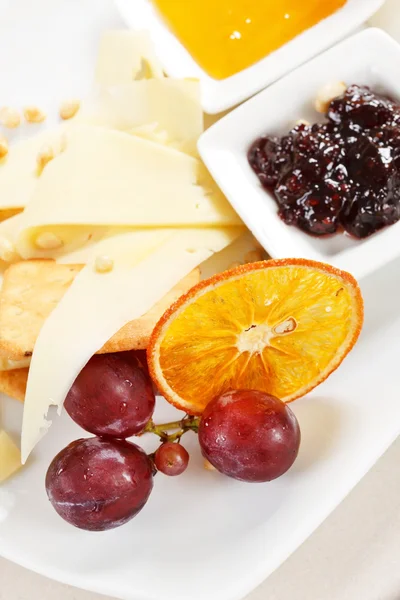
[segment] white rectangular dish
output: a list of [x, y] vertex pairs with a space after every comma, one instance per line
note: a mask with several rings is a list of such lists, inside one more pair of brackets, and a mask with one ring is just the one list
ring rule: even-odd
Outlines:
[[220, 112], [240, 103], [309, 59], [345, 37], [364, 23], [383, 4], [383, 0], [348, 0], [345, 6], [337, 12], [306, 31], [279, 49], [252, 66], [224, 80], [216, 80], [207, 75], [192, 58], [188, 52], [164, 24], [149, 0], [115, 0], [118, 8], [129, 27], [137, 29], [146, 29], [150, 31], [158, 53], [168, 74], [174, 77], [195, 77], [200, 79], [202, 86], [202, 100], [204, 111], [213, 114]]
[[327, 83], [341, 81], [351, 84], [364, 84], [386, 92], [396, 98], [400, 98], [400, 87], [398, 75], [400, 60], [400, 45], [381, 30], [371, 28], [357, 34], [297, 69], [244, 104], [219, 121], [203, 134], [198, 145], [201, 156], [218, 184], [248, 227], [273, 258], [300, 257], [327, 262], [353, 273], [358, 279], [400, 255], [400, 246], [398, 242], [400, 222], [385, 229], [361, 241], [339, 234], [332, 237], [315, 238], [296, 228], [287, 225], [278, 217], [277, 205], [273, 195], [262, 188], [247, 159], [247, 153], [251, 143], [263, 134], [281, 135], [289, 131], [297, 119], [305, 119], [311, 122], [320, 122], [324, 118], [314, 110], [313, 105], [318, 90]]

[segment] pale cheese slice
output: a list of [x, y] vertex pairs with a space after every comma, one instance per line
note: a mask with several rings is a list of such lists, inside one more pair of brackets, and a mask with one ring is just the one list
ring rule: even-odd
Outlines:
[[0, 239], [6, 239], [10, 241], [10, 243], [15, 244], [21, 228], [22, 228], [23, 218], [23, 211], [5, 220], [0, 223]]
[[157, 122], [147, 123], [147, 124], [132, 128], [132, 129], [127, 131], [129, 133], [156, 143], [163, 145], [174, 147], [179, 150], [184, 151], [184, 149], [179, 144], [174, 144], [165, 129], [161, 129]]
[[11, 145], [9, 153], [5, 159], [0, 163], [0, 211], [15, 209], [23, 209], [29, 201], [39, 177], [37, 166], [37, 154], [45, 147], [58, 145], [66, 129], [66, 125], [61, 125], [55, 129], [43, 132], [35, 136]]
[[155, 50], [148, 33], [144, 31], [112, 30], [103, 34], [100, 43], [97, 62], [95, 70], [95, 82], [105, 86], [125, 84], [137, 79], [163, 78], [164, 75], [161, 64], [156, 55]]
[[170, 79], [165, 78], [137, 81], [125, 85], [96, 89], [84, 102], [74, 122], [109, 127], [117, 130], [134, 132], [135, 128], [140, 128], [149, 124], [156, 124], [158, 129], [165, 131], [168, 136], [167, 143], [183, 151], [197, 156], [196, 142], [203, 131], [203, 114], [200, 101], [200, 83], [194, 80]]
[[76, 231], [80, 235], [85, 227], [178, 227], [236, 226], [241, 224], [240, 219], [211, 178], [201, 161], [176, 150], [124, 133], [98, 127], [78, 126], [70, 131], [66, 150], [47, 165], [37, 184], [32, 198], [24, 213], [24, 228], [20, 233], [17, 243], [17, 250], [23, 258], [54, 257], [52, 249], [47, 252], [37, 246], [38, 236], [56, 232], [64, 252], [68, 252]]
[[71, 251], [62, 253], [58, 258], [57, 262], [63, 264], [86, 264], [94, 260], [99, 256], [106, 256], [119, 264], [125, 264], [130, 267], [136, 264], [132, 261], [139, 261], [145, 252], [149, 252], [169, 238], [174, 233], [173, 229], [166, 228], [148, 229], [139, 229], [110, 227], [103, 230], [98, 228], [92, 237], [86, 243]]
[[22, 227], [23, 212], [22, 212], [0, 223], [0, 272], [4, 271], [9, 265], [22, 259], [21, 258], [18, 253], [15, 246], [17, 238]]
[[134, 266], [130, 266], [125, 252], [123, 261], [120, 266], [117, 261], [111, 273], [98, 274], [91, 262], [79, 273], [74, 282], [44, 324], [36, 342], [30, 369], [24, 408], [22, 435], [22, 457], [24, 463], [34, 447], [52, 423], [46, 418], [50, 405], [57, 405], [60, 411], [66, 395], [79, 372], [94, 353], [126, 323], [143, 315], [186, 275], [215, 252], [222, 250], [241, 234], [242, 228], [200, 228], [173, 231], [153, 252], [141, 256], [140, 262], [134, 261]]
[[3, 429], [0, 432], [0, 483], [2, 483], [12, 475], [16, 473], [16, 471], [20, 469], [22, 465], [21, 460], [21, 453], [17, 446], [7, 433]]
[[0, 223], [0, 236], [5, 236], [13, 242], [15, 242], [18, 236], [19, 232], [23, 225], [24, 212], [22, 210], [21, 212], [5, 220]]

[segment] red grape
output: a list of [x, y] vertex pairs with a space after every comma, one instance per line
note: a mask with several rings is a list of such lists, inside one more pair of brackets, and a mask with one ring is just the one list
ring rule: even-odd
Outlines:
[[185, 448], [180, 443], [166, 442], [161, 445], [156, 452], [154, 461], [157, 469], [166, 475], [171, 476], [176, 476], [182, 474], [187, 468], [189, 460], [189, 455]]
[[100, 531], [118, 527], [133, 518], [144, 506], [151, 492], [153, 485], [153, 466], [149, 458], [141, 448], [124, 440], [108, 440], [97, 438], [91, 438], [74, 441], [60, 452], [51, 463], [46, 476], [46, 489], [49, 499], [57, 513], [65, 520], [78, 528], [94, 531]]
[[65, 401], [66, 410], [73, 420], [87, 431], [96, 435], [109, 437], [126, 438], [141, 432], [145, 427], [153, 413], [155, 405], [155, 398], [151, 380], [141, 360], [134, 351], [97, 355], [93, 356], [77, 377], [68, 394]]
[[211, 401], [207, 406], [201, 418], [199, 429], [199, 441], [204, 457], [221, 473], [242, 481], [253, 482], [265, 482], [279, 477], [290, 468], [297, 456], [300, 442], [300, 430], [296, 417], [287, 405], [278, 399], [263, 392], [251, 390], [233, 390], [225, 393]]

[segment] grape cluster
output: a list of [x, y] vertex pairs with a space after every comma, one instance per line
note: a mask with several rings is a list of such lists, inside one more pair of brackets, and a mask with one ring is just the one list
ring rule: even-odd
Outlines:
[[[75, 441], [60, 452], [51, 463], [46, 476], [47, 495], [54, 508], [61, 517], [76, 527], [92, 531], [102, 531], [122, 525], [135, 516], [145, 505], [152, 491], [154, 475], [159, 471], [169, 476], [181, 475], [188, 466], [189, 454], [180, 443], [181, 436], [188, 430], [197, 431], [201, 450], [205, 458], [221, 473], [245, 482], [265, 482], [280, 476], [288, 470], [296, 458], [300, 442], [300, 430], [296, 419], [289, 407], [276, 398], [255, 390], [233, 390], [217, 397], [208, 406], [200, 419], [188, 416], [179, 423], [172, 424], [178, 431], [169, 435], [162, 425], [155, 426], [152, 420], [155, 403], [154, 390], [143, 355], [132, 351], [94, 356], [77, 377], [65, 401], [66, 410], [74, 421], [95, 437]], [[161, 439], [161, 445], [150, 457], [137, 445], [126, 440], [133, 435], [140, 435], [146, 431], [156, 433]]]

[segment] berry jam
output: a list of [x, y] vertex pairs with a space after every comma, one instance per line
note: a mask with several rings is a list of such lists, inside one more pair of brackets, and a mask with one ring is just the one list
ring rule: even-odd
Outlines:
[[400, 218], [400, 105], [388, 98], [374, 93], [369, 88], [351, 85], [343, 95], [331, 102], [328, 111], [326, 124], [298, 125], [282, 138], [267, 136], [257, 139], [252, 145], [248, 154], [248, 160], [264, 188], [274, 193], [279, 209], [279, 214], [285, 223], [296, 226], [308, 233], [317, 236], [332, 234], [344, 230], [356, 238], [364, 238], [388, 225], [395, 224]]

